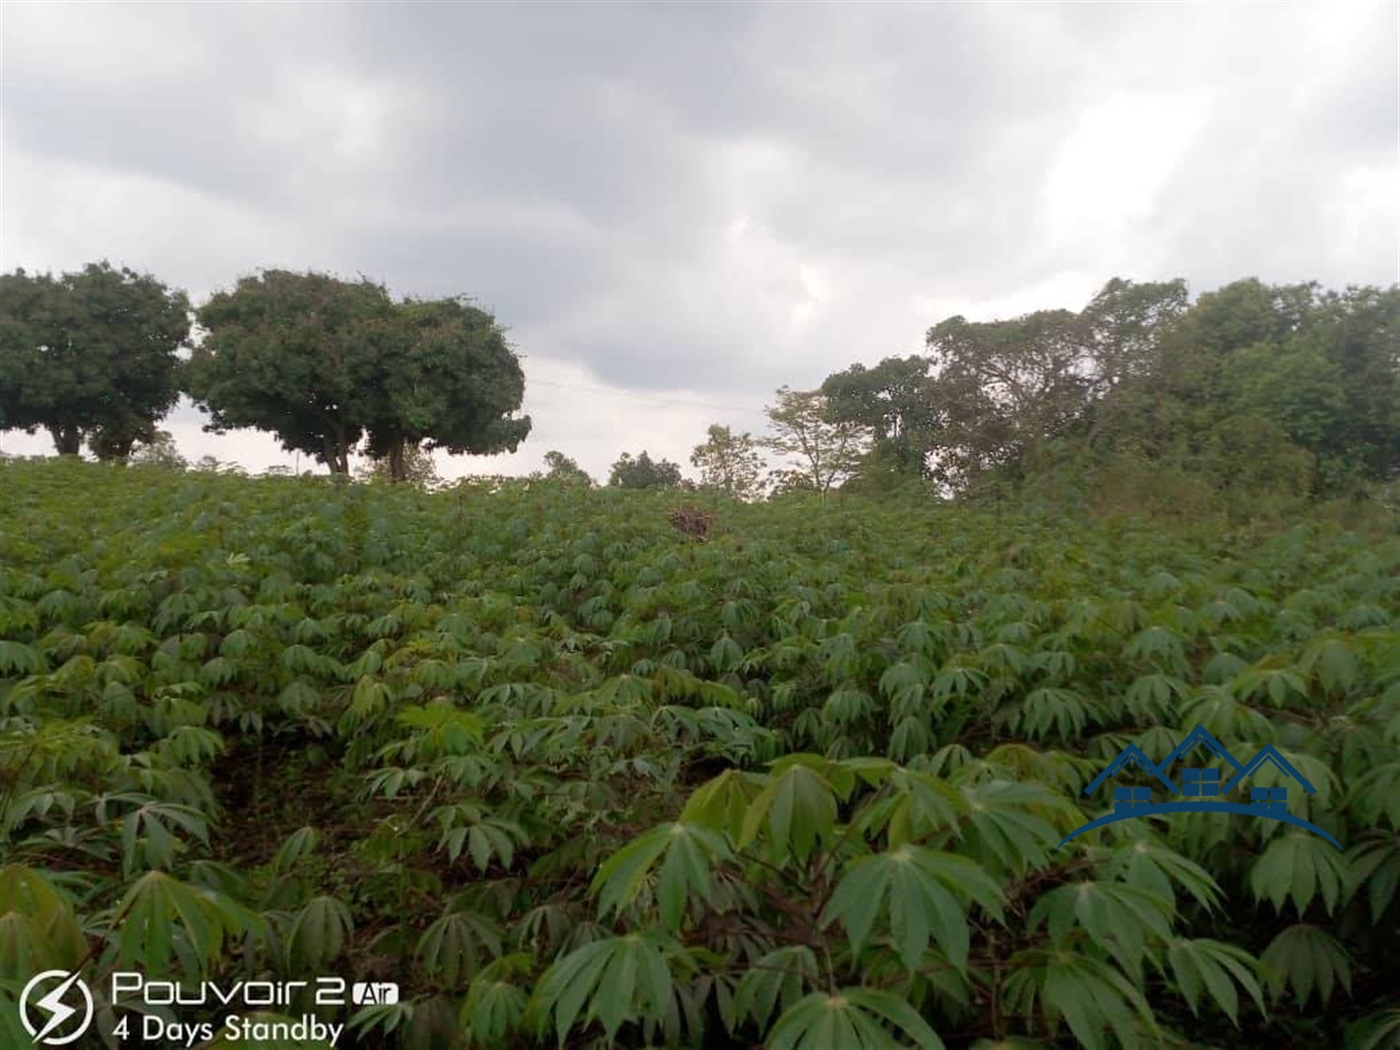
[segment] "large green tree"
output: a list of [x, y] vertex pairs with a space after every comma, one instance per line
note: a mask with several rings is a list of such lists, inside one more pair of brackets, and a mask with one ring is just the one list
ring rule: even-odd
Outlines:
[[178, 351], [187, 343], [190, 327], [189, 304], [185, 292], [170, 288], [152, 276], [100, 262], [57, 276], [19, 270], [0, 276], [0, 429], [48, 430], [60, 455], [78, 455], [85, 440], [101, 459], [125, 459], [135, 442], [153, 440], [157, 423], [178, 401], [181, 369]]
[[493, 317], [460, 298], [395, 303], [383, 286], [364, 279], [350, 283], [324, 274], [267, 271], [240, 281], [233, 291], [217, 293], [198, 313], [209, 334], [189, 362], [191, 394], [212, 413], [211, 431], [251, 427], [275, 432], [286, 449], [307, 452], [336, 473], [349, 472], [349, 455], [365, 437], [368, 455], [386, 461], [391, 478], [404, 481], [408, 472], [407, 449], [417, 446], [479, 455], [514, 450], [530, 430], [530, 419], [513, 417], [523, 401], [524, 373]]
[[1114, 278], [1078, 314], [1068, 310], [1043, 310], [1009, 320], [973, 323], [958, 315], [929, 329], [926, 340], [937, 374], [933, 400], [946, 419], [938, 459], [941, 476], [956, 485], [964, 485], [988, 469], [1018, 465], [1031, 470], [1049, 442], [1070, 432], [1100, 398], [1129, 379], [1146, 374], [1155, 364], [1159, 341], [1186, 307], [1186, 288], [1182, 281], [1140, 284]]
[[524, 373], [495, 318], [463, 297], [427, 301], [407, 300], [398, 307], [399, 316], [388, 360], [382, 361], [374, 391], [374, 413], [366, 421], [368, 454], [386, 459], [394, 480], [405, 479], [405, 449], [421, 444], [426, 450], [444, 449], [453, 454], [485, 455], [515, 450], [531, 430], [529, 417], [515, 417], [524, 399]]
[[198, 312], [199, 323], [208, 333], [189, 361], [189, 390], [195, 401], [209, 411], [211, 432], [253, 427], [276, 434], [286, 450], [303, 452], [327, 466], [332, 473], [349, 474], [349, 455], [358, 443], [382, 396], [374, 389], [395, 339], [397, 314], [386, 288], [367, 280], [346, 282], [327, 275], [273, 270], [240, 279], [233, 290], [217, 292]]
[[[1400, 288], [1350, 288], [1342, 292], [1326, 291], [1315, 284], [1272, 286], [1248, 278], [1205, 294], [1163, 334], [1154, 361], [1097, 405], [1089, 442], [1096, 452], [1127, 452], [1205, 475], [1217, 489], [1239, 490], [1259, 479], [1289, 475], [1285, 488], [1323, 495], [1353, 481], [1387, 480], [1400, 471]], [[1231, 436], [1249, 432], [1248, 443]], [[1266, 460], [1274, 465], [1261, 474]]]
[[906, 357], [888, 357], [870, 369], [858, 363], [827, 378], [820, 389], [828, 402], [828, 412], [832, 419], [859, 424], [871, 429], [878, 466], [897, 474], [920, 477], [929, 475], [929, 455], [937, 445], [944, 422], [937, 400], [929, 358], [913, 355]]

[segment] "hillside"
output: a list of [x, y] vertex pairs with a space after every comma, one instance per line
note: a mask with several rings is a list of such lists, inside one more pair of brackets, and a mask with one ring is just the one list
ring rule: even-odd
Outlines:
[[[729, 1046], [1168, 1047], [1389, 1047], [1400, 1031], [1392, 958], [1400, 916], [1400, 542], [1304, 521], [1266, 534], [1053, 516], [834, 494], [745, 505], [693, 494], [600, 490], [536, 481], [435, 492], [307, 478], [254, 478], [52, 461], [0, 463], [0, 999], [0, 1046], [30, 1045], [10, 1006], [36, 971], [82, 969], [97, 1009], [82, 1046], [153, 1022], [110, 996], [113, 971], [138, 971], [153, 981], [396, 981], [399, 1003], [319, 1006], [310, 988], [253, 1012], [263, 1025], [307, 1015], [346, 1025], [337, 1047]], [[1242, 814], [1186, 813], [1117, 822], [1058, 846], [1067, 833], [1113, 808], [1111, 790], [1083, 791], [1130, 743], [1155, 762], [1198, 724], [1243, 762], [1270, 743], [1317, 791], [1289, 790], [1287, 807], [1341, 842]], [[194, 1029], [194, 1045], [238, 1045], [214, 1003], [149, 1013]], [[667, 516], [689, 500], [715, 513], [703, 538], [673, 527]], [[1126, 769], [1114, 785], [1154, 784], [1142, 769]], [[1272, 766], [1252, 783], [1283, 786]]]

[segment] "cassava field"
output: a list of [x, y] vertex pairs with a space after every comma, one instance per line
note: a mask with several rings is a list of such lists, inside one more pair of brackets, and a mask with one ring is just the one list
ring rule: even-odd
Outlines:
[[[307, 1014], [343, 1026], [338, 1047], [1281, 1047], [1380, 1050], [1400, 1035], [1400, 758], [1400, 541], [1303, 522], [1267, 535], [1205, 525], [1165, 535], [1148, 526], [843, 498], [742, 504], [545, 484], [466, 485], [447, 491], [50, 462], [0, 464], [0, 1047], [32, 1046], [15, 1004], [40, 970], [80, 971], [95, 1001], [93, 1024], [74, 1045], [298, 1045], [289, 1023]], [[1341, 843], [1272, 820], [1199, 812], [1121, 821], [1058, 846], [1066, 833], [1113, 808], [1111, 787], [1153, 784], [1133, 769], [1086, 796], [1083, 790], [1130, 741], [1158, 762], [1198, 723], [1243, 761], [1271, 743], [1317, 791], [1290, 790], [1287, 806]], [[197, 989], [243, 987], [230, 1005], [110, 999], [117, 971]], [[398, 1002], [319, 1006], [317, 977], [399, 985]], [[259, 1006], [252, 990], [298, 981], [290, 1000]], [[269, 1039], [235, 1039], [222, 1020], [236, 1013]], [[668, 517], [687, 500], [715, 514], [679, 522]], [[1267, 767], [1254, 785], [1285, 783]]]

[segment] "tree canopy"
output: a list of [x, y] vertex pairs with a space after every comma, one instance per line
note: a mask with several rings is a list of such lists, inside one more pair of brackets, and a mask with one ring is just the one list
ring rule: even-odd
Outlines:
[[514, 450], [530, 431], [529, 417], [514, 417], [523, 400], [524, 374], [493, 317], [461, 298], [395, 303], [383, 286], [364, 279], [352, 283], [321, 274], [271, 270], [241, 280], [232, 292], [218, 292], [199, 312], [200, 323], [210, 332], [189, 363], [191, 393], [212, 414], [211, 431], [251, 426], [276, 433], [285, 449], [308, 453], [337, 473], [349, 473], [349, 455], [365, 437], [369, 456], [386, 460], [394, 480], [406, 478], [406, 449], [414, 445], [476, 455]]
[[788, 458], [793, 466], [775, 472], [775, 479], [780, 489], [804, 488], [818, 492], [824, 497], [832, 488], [855, 476], [870, 446], [870, 428], [860, 423], [838, 417], [830, 411], [828, 398], [819, 391], [795, 391], [784, 385], [777, 392], [777, 401], [765, 410], [774, 434], [764, 441], [766, 447]]
[[647, 451], [643, 450], [635, 459], [628, 453], [624, 453], [612, 464], [608, 482], [609, 486], [631, 489], [675, 488], [682, 484], [682, 475], [680, 466], [666, 459], [652, 460]]
[[186, 344], [190, 329], [189, 302], [184, 292], [169, 288], [155, 278], [101, 261], [76, 272], [31, 274], [21, 269], [0, 276], [0, 429], [48, 430], [59, 454], [78, 455], [85, 440], [100, 459], [125, 459], [135, 442], [153, 439], [157, 422], [177, 403], [182, 380], [178, 351]]
[[574, 459], [557, 450], [549, 450], [544, 457], [546, 471], [544, 476], [552, 480], [587, 486], [593, 486], [593, 478], [579, 466]]
[[945, 425], [943, 412], [938, 404], [930, 371], [932, 363], [929, 358], [913, 355], [906, 357], [888, 357], [872, 368], [859, 364], [827, 377], [820, 390], [827, 399], [829, 416], [834, 420], [861, 425], [869, 429], [874, 441], [873, 452], [878, 466], [895, 473], [916, 477], [928, 476], [931, 469], [930, 454], [937, 447]]
[[1206, 502], [1221, 494], [1242, 505], [1261, 493], [1303, 499], [1335, 493], [1359, 482], [1381, 482], [1400, 476], [1400, 287], [1326, 291], [1313, 284], [1271, 286], [1250, 278], [1191, 299], [1184, 281], [1136, 283], [1115, 277], [1081, 311], [1044, 310], [1011, 319], [973, 322], [957, 315], [932, 326], [926, 334], [928, 355], [886, 359], [872, 369], [858, 364], [826, 378], [827, 417], [865, 425], [875, 441], [860, 473], [929, 476], [956, 493], [1007, 483], [1058, 486], [1062, 492], [1102, 489], [1112, 475], [1137, 476], [1142, 491], [1180, 502], [1175, 477]]
[[453, 454], [485, 455], [515, 450], [531, 430], [529, 417], [514, 417], [524, 399], [524, 373], [495, 319], [463, 297], [424, 301], [410, 299], [401, 304], [391, 352], [378, 371], [373, 413], [366, 423], [368, 454], [387, 458], [394, 477], [402, 480], [404, 448], [421, 443], [426, 450], [443, 449]]
[[692, 450], [691, 464], [701, 470], [701, 486], [719, 490], [732, 497], [749, 500], [762, 496], [764, 464], [757, 441], [748, 433], [734, 434], [729, 426], [711, 425], [708, 429], [706, 442]]

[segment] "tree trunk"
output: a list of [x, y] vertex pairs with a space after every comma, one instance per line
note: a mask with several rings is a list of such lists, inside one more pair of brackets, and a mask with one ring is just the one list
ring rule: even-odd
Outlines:
[[348, 460], [348, 449], [345, 437], [345, 429], [343, 425], [337, 423], [333, 428], [334, 437], [328, 435], [324, 438], [326, 450], [326, 461], [331, 474], [349, 475], [350, 471]]
[[71, 425], [49, 425], [48, 428], [55, 444], [56, 449], [59, 455], [76, 455], [80, 453], [82, 437], [78, 426]]
[[405, 440], [403, 436], [396, 436], [391, 443], [389, 451], [389, 462], [391, 481], [395, 483], [400, 483], [407, 480], [405, 445]]

